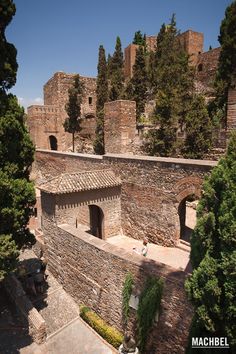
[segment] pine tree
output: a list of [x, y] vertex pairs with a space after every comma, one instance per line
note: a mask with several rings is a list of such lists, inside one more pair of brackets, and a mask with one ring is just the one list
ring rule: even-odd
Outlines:
[[96, 134], [96, 138], [94, 144], [94, 149], [95, 153], [100, 154], [104, 154], [104, 105], [108, 100], [108, 88], [107, 69], [107, 65], [106, 60], [105, 51], [102, 45], [99, 48], [99, 54], [97, 70], [98, 70], [97, 82], [96, 95], [97, 93], [96, 111], [97, 119]]
[[213, 117], [219, 116], [222, 123], [225, 124], [226, 111], [227, 97], [229, 88], [236, 85], [236, 21], [236, 1], [233, 1], [231, 5], [228, 6], [225, 12], [225, 17], [221, 24], [220, 30], [220, 34], [218, 38], [221, 46], [221, 50], [219, 58], [218, 67], [215, 82], [215, 94], [216, 96], [214, 101], [210, 103], [209, 107], [210, 115]]
[[[173, 15], [171, 24], [167, 26], [163, 25], [162, 26], [157, 38], [156, 65], [156, 75], [155, 79], [156, 91], [156, 105], [154, 123], [158, 124], [161, 128], [156, 132], [151, 132], [148, 136], [146, 146], [147, 152], [156, 154], [162, 156], [175, 156], [177, 152], [177, 131], [178, 127], [184, 124], [185, 118], [190, 106], [193, 89], [193, 71], [189, 65], [189, 57], [183, 49], [177, 37], [178, 32], [176, 28], [175, 18]], [[150, 146], [154, 147], [152, 151], [148, 151]]]
[[72, 135], [72, 151], [74, 152], [75, 145], [74, 140], [75, 142], [75, 133], [81, 131], [81, 109], [83, 90], [84, 88], [79, 75], [76, 75], [74, 79], [74, 85], [68, 91], [69, 98], [65, 108], [68, 115], [68, 118], [66, 118], [64, 124], [63, 124], [65, 131], [71, 133]]
[[216, 336], [227, 337], [230, 343], [231, 354], [236, 350], [236, 274], [235, 270], [236, 260], [236, 152], [236, 133], [234, 132], [230, 141], [226, 155], [213, 170], [210, 176], [205, 182], [203, 188], [203, 195], [197, 210], [197, 224], [194, 230], [191, 240], [191, 261], [194, 269], [192, 275], [186, 283], [186, 289], [195, 308], [195, 315], [190, 336]]
[[122, 97], [124, 86], [123, 62], [123, 54], [122, 50], [121, 41], [119, 37], [117, 37], [116, 42], [115, 50], [113, 55], [112, 58], [110, 68], [111, 75], [110, 76], [110, 84], [109, 99], [112, 101], [120, 99]]
[[0, 279], [15, 268], [20, 248], [24, 245], [34, 241], [34, 237], [29, 231], [27, 227], [30, 215], [32, 215], [32, 208], [35, 203], [35, 196], [33, 184], [29, 182], [29, 177], [30, 167], [33, 161], [33, 157], [34, 149], [25, 126], [25, 118], [23, 108], [19, 107], [16, 97], [11, 94], [7, 94], [7, 90], [11, 88], [16, 82], [17, 63], [16, 58], [16, 51], [15, 46], [7, 42], [5, 35], [5, 30], [15, 13], [15, 6], [12, 0], [0, 0], [0, 50], [1, 54], [0, 59]]
[[212, 140], [212, 125], [206, 106], [204, 97], [198, 95], [194, 95], [192, 99], [191, 104], [189, 111], [186, 116], [185, 123], [185, 128], [186, 136], [183, 149], [183, 156], [189, 158], [203, 158], [205, 153], [210, 149]]
[[147, 76], [145, 58], [144, 50], [142, 46], [141, 46], [137, 49], [136, 54], [135, 63], [133, 67], [133, 76], [130, 81], [130, 82], [127, 86], [126, 93], [126, 97], [129, 99], [136, 101], [136, 111], [137, 121], [141, 120], [140, 119], [141, 113], [143, 113], [145, 109], [145, 105], [147, 96]]

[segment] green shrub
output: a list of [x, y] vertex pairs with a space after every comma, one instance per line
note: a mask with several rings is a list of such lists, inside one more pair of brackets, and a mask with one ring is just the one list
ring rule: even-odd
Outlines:
[[158, 279], [154, 277], [150, 277], [147, 281], [144, 289], [140, 296], [138, 308], [137, 312], [138, 328], [138, 339], [139, 349], [143, 352], [145, 348], [149, 330], [150, 330], [154, 322], [156, 314], [160, 309], [161, 300], [163, 288], [163, 283], [162, 279]]
[[102, 319], [95, 313], [85, 306], [81, 306], [80, 309], [80, 315], [85, 322], [86, 322], [100, 335], [109, 343], [114, 347], [117, 348], [120, 346], [123, 340], [123, 335], [116, 329], [106, 324], [104, 320]]
[[133, 277], [133, 276], [129, 271], [126, 276], [123, 288], [122, 294], [123, 298], [122, 305], [122, 311], [125, 324], [127, 324], [129, 316], [129, 312], [130, 308], [129, 307], [129, 303], [132, 292], [132, 287], [134, 282]]

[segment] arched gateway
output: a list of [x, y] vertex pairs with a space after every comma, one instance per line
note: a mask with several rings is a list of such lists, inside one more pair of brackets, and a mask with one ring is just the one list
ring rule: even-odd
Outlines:
[[[201, 198], [202, 179], [198, 177], [189, 176], [191, 177], [186, 177], [182, 179], [176, 183], [175, 188], [176, 194], [177, 192], [176, 199], [178, 214], [179, 218], [178, 218], [176, 227], [177, 231], [177, 235], [178, 239], [181, 239], [188, 242], [190, 241], [190, 235], [192, 231], [187, 224], [187, 202], [188, 205], [194, 201], [196, 201]], [[193, 210], [189, 209], [188, 212], [193, 215], [189, 217], [195, 217]]]

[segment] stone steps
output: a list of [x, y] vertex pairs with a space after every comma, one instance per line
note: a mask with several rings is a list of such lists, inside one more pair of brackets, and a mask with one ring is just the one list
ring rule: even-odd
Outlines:
[[180, 239], [179, 243], [176, 247], [184, 251], [189, 252], [190, 252], [191, 248], [190, 243], [181, 239]]

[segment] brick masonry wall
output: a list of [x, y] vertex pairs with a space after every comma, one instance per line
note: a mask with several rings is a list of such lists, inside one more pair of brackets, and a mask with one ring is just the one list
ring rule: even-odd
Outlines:
[[63, 153], [46, 151], [36, 151], [36, 161], [34, 167], [34, 174], [38, 183], [64, 172], [71, 172], [87, 170], [112, 168], [116, 175], [121, 177], [122, 182], [121, 195], [121, 224], [124, 234], [137, 239], [141, 239], [145, 236], [155, 243], [168, 246], [173, 246], [177, 244], [179, 238], [180, 228], [178, 209], [180, 202], [189, 195], [193, 194], [200, 195], [201, 187], [203, 178], [210, 173], [212, 169], [217, 163], [213, 161], [203, 161], [165, 158], [149, 157], [137, 157], [109, 154], [102, 156]]
[[232, 88], [230, 89], [229, 90], [228, 97], [227, 114], [227, 129], [232, 130], [232, 129], [236, 129], [236, 88]]
[[[75, 227], [76, 225], [76, 220], [81, 222], [85, 221], [85, 225], [89, 225], [89, 205], [95, 205], [101, 208], [104, 216], [103, 222], [103, 226], [104, 240], [105, 238], [120, 234], [121, 230], [121, 216], [120, 187], [112, 187], [114, 188], [109, 188], [82, 192], [70, 194], [70, 193], [55, 196], [56, 203], [55, 208], [55, 223], [60, 224], [67, 223]], [[82, 209], [82, 215], [80, 216], [81, 207]], [[45, 198], [45, 193], [43, 193], [43, 197]]]
[[124, 53], [124, 75], [126, 79], [128, 79], [132, 77], [132, 69], [135, 62], [136, 55], [136, 51], [139, 45], [131, 44], [129, 46], [125, 48]]
[[[28, 109], [28, 124], [31, 137], [37, 148], [41, 148], [50, 149], [49, 136], [52, 135], [56, 137], [58, 145], [58, 149], [62, 151], [68, 151], [72, 145], [72, 139], [71, 134], [65, 132], [64, 129], [63, 124], [67, 116], [65, 109], [65, 106], [68, 100], [68, 90], [73, 84], [75, 74], [68, 74], [61, 72], [57, 72], [44, 86], [44, 106], [30, 106]], [[76, 144], [78, 147], [78, 151], [93, 151], [92, 145], [95, 136], [96, 122], [96, 78], [81, 77], [81, 81], [84, 86], [84, 92], [81, 109], [83, 119], [81, 123], [82, 131], [76, 134]]]
[[208, 91], [212, 92], [212, 87], [216, 72], [220, 53], [220, 48], [216, 48], [209, 51], [199, 54], [197, 59], [196, 66], [196, 80], [201, 83], [202, 87], [202, 93], [208, 93]]
[[136, 129], [136, 103], [133, 101], [120, 100], [116, 101], [105, 103], [104, 108], [104, 139], [105, 151], [111, 153], [132, 153], [134, 148], [134, 144]]
[[[186, 273], [174, 269], [125, 251], [65, 224], [57, 228], [51, 219], [52, 214], [46, 212], [44, 216], [45, 232], [45, 240], [47, 247], [49, 263], [49, 269], [62, 284], [65, 290], [75, 299], [78, 304], [82, 303], [89, 306], [110, 324], [124, 332], [122, 321], [122, 291], [125, 278], [128, 271], [132, 272], [135, 279], [135, 286], [133, 292], [136, 295], [140, 294], [144, 286], [146, 278], [150, 275], [163, 278], [165, 283], [159, 320], [154, 326], [150, 334], [149, 346], [146, 352], [156, 354], [163, 353], [184, 353], [192, 314], [192, 309], [186, 297], [184, 289], [184, 282], [186, 278]], [[134, 315], [129, 324], [130, 330], [135, 332], [135, 311], [131, 311]]]
[[147, 50], [150, 51], [154, 51], [156, 50], [157, 40], [157, 36], [155, 35], [153, 36], [147, 36], [146, 38], [146, 42]]

